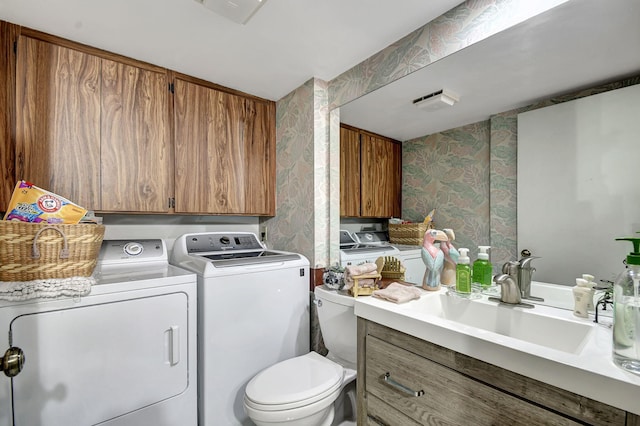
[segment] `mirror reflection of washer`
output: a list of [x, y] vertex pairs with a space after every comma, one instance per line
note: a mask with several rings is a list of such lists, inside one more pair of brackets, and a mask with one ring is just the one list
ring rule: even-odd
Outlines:
[[104, 240], [94, 274], [97, 282], [87, 296], [72, 298], [33, 299], [16, 302], [0, 301], [0, 323], [3, 337], [1, 350], [14, 346], [23, 349], [25, 360], [22, 370], [11, 379], [0, 374], [0, 426], [27, 425], [55, 426], [104, 424], [109, 426], [170, 425], [197, 426], [196, 322], [196, 274], [168, 264], [166, 245], [159, 239], [136, 241]]
[[258, 372], [280, 361], [308, 353], [310, 345], [310, 321], [309, 306], [310, 294], [309, 261], [300, 254], [266, 249], [254, 234], [245, 232], [211, 232], [183, 235], [174, 242], [171, 263], [197, 273], [198, 281], [198, 353], [199, 425], [251, 425], [243, 404], [246, 385]]

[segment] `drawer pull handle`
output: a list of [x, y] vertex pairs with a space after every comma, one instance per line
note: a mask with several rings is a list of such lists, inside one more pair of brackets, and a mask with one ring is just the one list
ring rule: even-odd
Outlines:
[[401, 384], [394, 380], [390, 378], [390, 373], [388, 372], [383, 375], [383, 380], [392, 387], [402, 392], [412, 396], [417, 397], [424, 395], [424, 390], [415, 391], [408, 387]]

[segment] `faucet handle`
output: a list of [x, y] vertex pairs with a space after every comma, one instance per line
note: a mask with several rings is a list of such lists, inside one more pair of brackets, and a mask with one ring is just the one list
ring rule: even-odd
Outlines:
[[517, 275], [519, 266], [520, 266], [520, 262], [516, 261], [509, 261], [504, 264], [502, 268], [502, 272], [503, 274], [512, 275]]

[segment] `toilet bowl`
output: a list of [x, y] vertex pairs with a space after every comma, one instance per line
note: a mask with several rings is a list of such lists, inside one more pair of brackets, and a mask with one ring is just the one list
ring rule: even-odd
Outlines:
[[[326, 289], [321, 286], [315, 289], [320, 325], [325, 343], [329, 351], [329, 355], [325, 357], [313, 352], [283, 361], [269, 367], [254, 376], [246, 386], [244, 400], [244, 408], [250, 419], [258, 426], [273, 426], [277, 425], [298, 426], [329, 426], [335, 423], [335, 409], [336, 401], [347, 385], [355, 380], [356, 342], [356, 318], [353, 312], [353, 298], [344, 292]], [[339, 401], [341, 406], [340, 414], [347, 412], [355, 415], [355, 399], [351, 390], [348, 396]], [[344, 404], [352, 406], [344, 411]]]

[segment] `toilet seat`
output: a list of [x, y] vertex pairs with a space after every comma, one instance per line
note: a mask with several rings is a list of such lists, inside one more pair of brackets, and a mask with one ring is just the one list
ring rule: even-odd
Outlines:
[[286, 360], [276, 364], [264, 370], [257, 375], [247, 384], [245, 394], [245, 406], [261, 411], [276, 411], [289, 410], [310, 405], [334, 395], [337, 397], [343, 383], [344, 370], [342, 366], [314, 352]]

